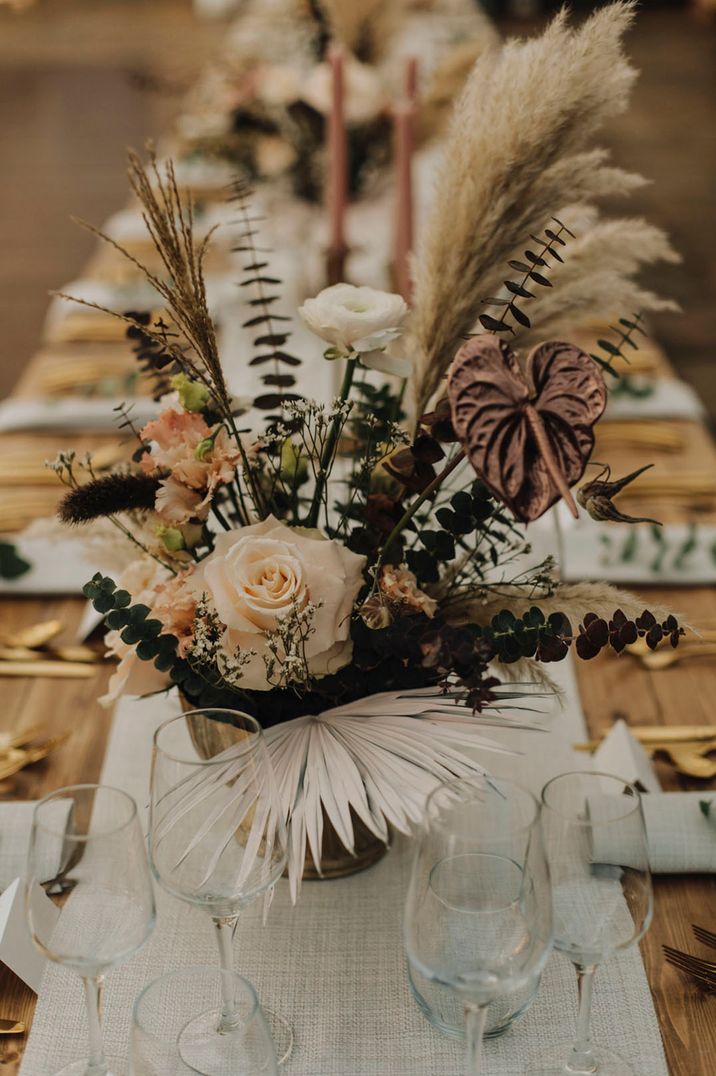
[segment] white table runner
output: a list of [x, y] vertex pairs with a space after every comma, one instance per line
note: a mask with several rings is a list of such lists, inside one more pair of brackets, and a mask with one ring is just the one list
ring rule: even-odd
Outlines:
[[[293, 1023], [297, 1045], [283, 1072], [288, 1076], [457, 1076], [462, 1070], [461, 1046], [441, 1036], [426, 1021], [410, 996], [399, 928], [410, 860], [403, 840], [377, 866], [351, 878], [305, 884], [297, 908], [291, 908], [286, 881], [279, 884], [266, 926], [261, 926], [261, 906], [247, 910], [236, 935], [236, 967], [255, 983], [263, 1004], [283, 1015]], [[216, 963], [215, 943], [207, 916], [158, 891], [158, 926], [151, 940], [129, 963], [114, 970], [108, 978], [105, 1007], [105, 1033], [108, 1052], [126, 1056], [132, 1001], [147, 982], [168, 969], [194, 963]], [[641, 1076], [667, 1076], [657, 1021], [639, 952], [634, 949], [610, 961], [598, 975], [594, 1003], [594, 1036], [629, 1059]], [[572, 966], [558, 954], [550, 959], [535, 1006], [504, 1037], [486, 1043], [486, 1074], [504, 1076], [525, 1072], [532, 1057], [547, 1045], [573, 1039], [576, 1015], [576, 978]], [[54, 965], [46, 972], [21, 1076], [45, 1076], [85, 1054], [86, 1030], [82, 995], [78, 977]], [[521, 758], [484, 757], [494, 773], [507, 773], [535, 787], [552, 774], [585, 762], [568, 746], [585, 735], [571, 668], [557, 667], [566, 689], [565, 707], [553, 706], [545, 720], [550, 732], [532, 733], [515, 743], [514, 734], [503, 733], [504, 741], [525, 751]], [[151, 736], [158, 724], [177, 709], [171, 698], [121, 702], [117, 711], [101, 780], [122, 787], [135, 796], [146, 818]]]

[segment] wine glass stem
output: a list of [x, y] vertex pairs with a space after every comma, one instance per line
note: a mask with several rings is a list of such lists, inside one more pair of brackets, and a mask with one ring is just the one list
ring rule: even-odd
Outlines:
[[218, 1029], [219, 1033], [226, 1033], [235, 1029], [240, 1020], [236, 1007], [233, 975], [234, 967], [232, 942], [238, 921], [238, 916], [213, 917], [216, 933], [221, 971], [222, 1011]]
[[102, 993], [104, 980], [103, 976], [83, 978], [87, 1009], [89, 1046], [89, 1056], [86, 1076], [106, 1076], [108, 1070], [104, 1052], [101, 1019]]
[[466, 1065], [465, 1070], [466, 1076], [480, 1076], [481, 1069], [482, 1049], [483, 1038], [487, 1012], [487, 1005], [465, 1004]]
[[594, 974], [596, 970], [596, 965], [576, 965], [578, 980], [579, 1007], [576, 1040], [570, 1057], [567, 1063], [567, 1071], [571, 1073], [587, 1074], [597, 1072], [597, 1064], [592, 1053], [590, 1024]]

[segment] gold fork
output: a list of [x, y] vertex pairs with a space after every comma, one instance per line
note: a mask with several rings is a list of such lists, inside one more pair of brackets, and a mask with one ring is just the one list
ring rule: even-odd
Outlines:
[[676, 664], [693, 658], [708, 657], [716, 657], [716, 644], [704, 644], [702, 645], [688, 645], [683, 648], [671, 649], [661, 649], [657, 651], [637, 654], [639, 660], [644, 667], [651, 671], [660, 671], [665, 670]]
[[692, 923], [692, 930], [697, 940], [710, 947], [716, 949], [716, 934]]
[[[691, 631], [680, 639], [679, 646], [681, 648], [699, 647], [706, 643], [716, 643], [716, 630], [704, 630], [699, 632]], [[644, 635], [635, 642], [626, 646], [626, 652], [639, 658], [656, 652], [649, 648]]]
[[27, 766], [44, 759], [56, 748], [68, 740], [71, 733], [67, 732], [53, 737], [35, 746], [10, 752], [5, 762], [0, 765], [0, 781], [5, 780]]
[[42, 677], [66, 679], [75, 679], [90, 678], [95, 675], [95, 669], [93, 665], [85, 661], [79, 662], [75, 661], [55, 660], [34, 657], [30, 660], [0, 660], [0, 677]]
[[681, 970], [686, 972], [695, 978], [703, 985], [716, 990], [716, 964], [691, 955], [667, 945], [662, 945], [662, 949], [668, 963]]
[[45, 726], [41, 724], [37, 724], [26, 728], [16, 733], [0, 733], [0, 756], [17, 748], [26, 746], [39, 736], [45, 731]]
[[25, 628], [10, 632], [0, 629], [0, 644], [7, 646], [25, 647], [33, 649], [44, 646], [53, 638], [63, 630], [63, 622], [56, 619], [36, 623]]

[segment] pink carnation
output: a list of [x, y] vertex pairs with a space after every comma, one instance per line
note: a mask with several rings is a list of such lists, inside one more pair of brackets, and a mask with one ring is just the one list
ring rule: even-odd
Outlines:
[[179, 641], [178, 652], [181, 657], [185, 657], [193, 642], [194, 636], [194, 624], [196, 612], [197, 598], [189, 580], [193, 571], [193, 567], [155, 585], [154, 592], [156, 597], [152, 605], [152, 615], [162, 622], [164, 632], [175, 636]]
[[156, 501], [156, 510], [163, 519], [174, 524], [185, 522], [191, 518], [205, 518], [209, 510], [211, 498], [217, 487], [232, 480], [241, 453], [224, 428], [219, 430], [209, 451], [199, 460], [196, 456], [196, 450], [201, 443], [211, 437], [212, 431], [199, 413], [168, 410], [146, 425], [141, 432], [141, 437], [151, 445], [150, 451], [142, 456], [141, 467], [146, 473], [167, 470], [172, 476], [162, 480]]
[[418, 587], [416, 576], [405, 567], [385, 565], [382, 569], [379, 580], [380, 589], [390, 601], [423, 612], [429, 617], [433, 616], [437, 608], [438, 603]]

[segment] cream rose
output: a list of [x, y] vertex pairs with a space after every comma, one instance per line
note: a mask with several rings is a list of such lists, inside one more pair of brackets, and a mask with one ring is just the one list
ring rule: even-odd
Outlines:
[[[386, 97], [379, 78], [371, 67], [354, 60], [348, 59], [344, 67], [345, 113], [348, 124], [357, 125], [368, 123], [386, 108]], [[328, 115], [332, 105], [332, 73], [329, 63], [320, 63], [313, 68], [304, 80], [300, 96], [310, 106], [324, 115]]]
[[336, 541], [323, 538], [319, 532], [288, 527], [271, 516], [262, 522], [217, 535], [214, 550], [198, 567], [193, 577], [197, 586], [210, 599], [227, 630], [225, 643], [228, 651], [255, 652], [244, 668], [240, 686], [253, 690], [269, 690], [264, 659], [269, 652], [265, 633], [274, 631], [280, 619], [292, 612], [304, 610], [310, 601], [317, 608], [312, 623], [313, 630], [305, 644], [308, 672], [315, 677], [325, 676], [348, 664], [351, 658], [350, 619], [352, 607], [363, 582], [364, 557], [355, 554]]
[[310, 330], [344, 354], [355, 353], [367, 355], [386, 348], [401, 332], [401, 325], [408, 312], [408, 307], [400, 295], [385, 292], [368, 287], [340, 283], [327, 288], [313, 298], [306, 300], [298, 311]]

